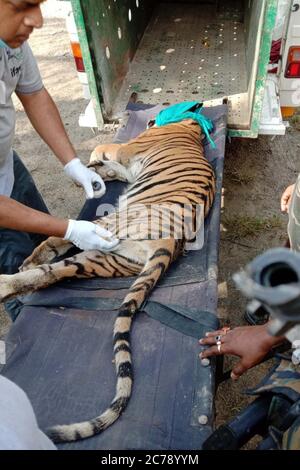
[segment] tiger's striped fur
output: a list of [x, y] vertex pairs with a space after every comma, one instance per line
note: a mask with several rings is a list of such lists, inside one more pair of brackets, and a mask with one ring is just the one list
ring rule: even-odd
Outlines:
[[[42, 243], [24, 263], [19, 274], [0, 276], [0, 293], [3, 300], [48, 286], [66, 277], [88, 278], [96, 276], [105, 277], [114, 277], [138, 275], [123, 302], [115, 322], [113, 335], [115, 363], [117, 379], [116, 393], [109, 407], [99, 416], [86, 422], [57, 426], [47, 432], [54, 442], [72, 441], [89, 437], [101, 432], [115, 421], [125, 409], [131, 394], [133, 379], [129, 334], [133, 317], [169, 266], [185, 248], [186, 238], [176, 239], [174, 233], [182, 224], [183, 208], [186, 203], [191, 207], [189, 223], [193, 225], [195, 216], [194, 208], [202, 203], [206, 217], [212, 204], [215, 190], [215, 179], [213, 170], [204, 156], [199, 125], [190, 119], [179, 123], [171, 124], [161, 128], [152, 127], [135, 139], [126, 144], [112, 144], [97, 147], [91, 157], [90, 164], [105, 180], [118, 179], [129, 182], [126, 197], [122, 196], [117, 212], [118, 224], [111, 214], [94, 221], [108, 229], [122, 242], [111, 252], [87, 251], [61, 261], [49, 264], [53, 258], [68, 251], [71, 245], [69, 242], [53, 237]], [[163, 239], [164, 223], [159, 213], [153, 212], [155, 237], [149, 238], [147, 223], [150, 208], [159, 203], [167, 211], [169, 206], [175, 205], [178, 209], [171, 222], [172, 235]], [[129, 237], [124, 239], [123, 234], [129, 227]], [[121, 216], [125, 210], [127, 217], [123, 223]]]

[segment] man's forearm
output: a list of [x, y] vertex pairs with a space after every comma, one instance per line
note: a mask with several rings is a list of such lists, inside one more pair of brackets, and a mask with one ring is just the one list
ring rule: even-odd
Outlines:
[[50, 95], [44, 87], [43, 89], [38, 92], [31, 94], [17, 94], [33, 126], [40, 136], [46, 142], [53, 152], [61, 162], [64, 165], [75, 157], [76, 153], [68, 137], [56, 106]]
[[21, 231], [36, 233], [52, 236], [64, 237], [68, 224], [68, 220], [65, 220], [57, 218], [45, 213], [37, 211], [19, 203], [16, 201], [5, 196], [0, 195], [0, 227]]

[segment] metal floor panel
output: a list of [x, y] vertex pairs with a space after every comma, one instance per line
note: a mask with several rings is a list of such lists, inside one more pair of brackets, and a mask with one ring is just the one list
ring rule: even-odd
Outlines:
[[138, 99], [144, 103], [173, 103], [187, 100], [210, 101], [209, 105], [222, 104], [223, 97], [229, 97], [229, 110], [228, 123], [234, 125], [236, 121], [242, 126], [248, 123], [248, 101], [247, 86], [244, 25], [241, 21], [241, 11], [236, 7], [236, 2], [223, 5], [216, 14], [216, 7], [212, 5], [179, 4], [167, 3], [159, 4], [147, 28], [131, 65], [116, 103], [114, 111], [115, 116], [120, 115], [126, 106], [132, 92], [138, 92]]

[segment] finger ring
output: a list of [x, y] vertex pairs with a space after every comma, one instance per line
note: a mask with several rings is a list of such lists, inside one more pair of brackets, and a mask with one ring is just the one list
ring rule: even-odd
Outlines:
[[221, 335], [218, 335], [216, 336], [215, 337], [216, 344], [218, 344], [219, 341], [221, 344]]
[[221, 352], [221, 342], [218, 342], [217, 345], [217, 349], [220, 354]]

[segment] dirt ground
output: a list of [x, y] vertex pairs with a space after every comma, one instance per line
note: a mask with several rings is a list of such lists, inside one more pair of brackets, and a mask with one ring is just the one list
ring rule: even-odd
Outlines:
[[[234, 326], [244, 324], [243, 315], [246, 301], [235, 288], [231, 279], [231, 275], [258, 254], [268, 248], [282, 245], [286, 237], [286, 216], [281, 215], [279, 204], [280, 196], [285, 187], [295, 181], [296, 176], [300, 170], [300, 134], [296, 127], [288, 129], [286, 137], [261, 137], [256, 140], [235, 139], [227, 145], [224, 180], [224, 203], [220, 250], [219, 275], [219, 314], [222, 321]], [[81, 86], [78, 80], [70, 50], [64, 19], [47, 19], [43, 28], [33, 34], [30, 42], [38, 61], [45, 84], [58, 106], [64, 123], [81, 159], [87, 163], [91, 151], [98, 143], [112, 141], [113, 135], [109, 132], [95, 136], [90, 129], [79, 128], [77, 123], [79, 113], [83, 110], [86, 103], [82, 98]], [[31, 127], [19, 104], [17, 104], [17, 123], [15, 148], [31, 172], [52, 214], [63, 217], [76, 217], [84, 201], [84, 193], [64, 176], [61, 166]], [[217, 425], [226, 421], [244, 407], [249, 399], [240, 393], [245, 388], [254, 385], [264, 374], [268, 364], [256, 368], [235, 384], [229, 381], [220, 386], [217, 393], [216, 408]], [[0, 338], [8, 330], [10, 322], [3, 311], [0, 315]], [[225, 368], [229, 368], [231, 363], [227, 358]]]
[[[219, 270], [219, 301], [218, 310], [221, 321], [233, 327], [246, 324], [243, 317], [246, 301], [234, 285], [231, 278], [232, 274], [244, 266], [256, 256], [265, 250], [270, 248], [284, 245], [287, 237], [286, 232], [287, 216], [280, 213], [280, 196], [287, 185], [294, 181], [300, 169], [300, 134], [296, 123], [295, 127], [288, 129], [286, 136], [273, 138], [262, 136], [255, 140], [234, 139], [227, 147], [225, 159], [224, 185], [224, 207], [222, 217]], [[217, 393], [216, 408], [216, 416], [218, 425], [232, 417], [250, 401], [248, 397], [241, 394], [242, 390], [255, 385], [260, 380], [271, 365], [271, 360], [250, 371], [237, 382], [228, 381], [220, 386]], [[226, 357], [224, 370], [230, 369], [236, 359]]]

